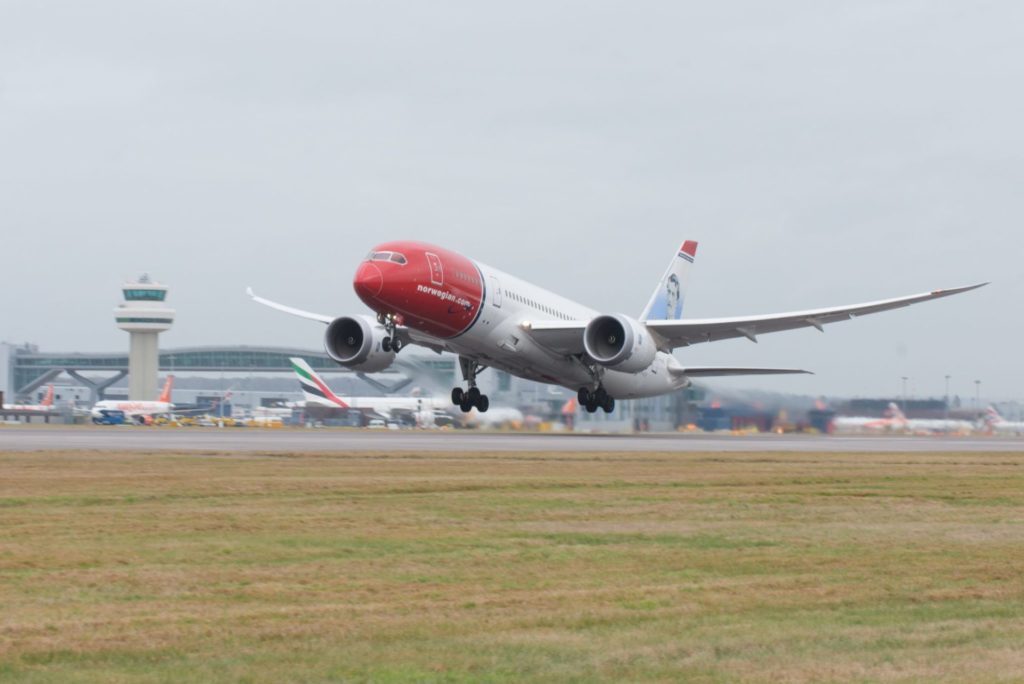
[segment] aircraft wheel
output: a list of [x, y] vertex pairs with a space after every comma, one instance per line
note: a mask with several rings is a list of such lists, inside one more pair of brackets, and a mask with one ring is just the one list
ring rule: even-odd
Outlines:
[[469, 401], [468, 395], [466, 396], [460, 404], [460, 408], [463, 413], [468, 413], [473, 407], [473, 403]]
[[467, 399], [471, 405], [476, 405], [478, 402], [481, 395], [479, 389], [475, 387], [471, 387], [466, 394]]
[[480, 395], [476, 403], [476, 406], [481, 413], [487, 412], [489, 405], [489, 398], [485, 395]]
[[396, 354], [400, 352], [404, 345], [400, 338], [395, 337], [392, 341], [391, 346], [392, 349]]
[[613, 397], [606, 395], [605, 399], [601, 406], [605, 412], [610, 414], [614, 411], [615, 405], [615, 400]]
[[603, 406], [603, 405], [608, 397], [608, 395], [606, 391], [603, 387], [599, 386], [597, 390], [593, 394], [593, 398], [595, 403], [599, 406]]
[[585, 387], [581, 387], [578, 391], [577, 399], [580, 406], [586, 406], [591, 400], [592, 394], [589, 389]]
[[451, 393], [451, 400], [454, 405], [459, 405], [463, 402], [464, 396], [464, 390], [460, 387], [454, 387]]
[[386, 353], [390, 352], [392, 348], [391, 339], [389, 336], [383, 338], [381, 346], [382, 350]]

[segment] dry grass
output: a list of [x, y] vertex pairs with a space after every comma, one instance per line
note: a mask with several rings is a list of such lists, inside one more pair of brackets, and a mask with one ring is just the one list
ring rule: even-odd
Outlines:
[[137, 681], [550, 681], [635, 680], [718, 682], [897, 681], [1024, 681], [1024, 454], [590, 454], [328, 455], [115, 454], [76, 452], [0, 455], [0, 680], [16, 682]]

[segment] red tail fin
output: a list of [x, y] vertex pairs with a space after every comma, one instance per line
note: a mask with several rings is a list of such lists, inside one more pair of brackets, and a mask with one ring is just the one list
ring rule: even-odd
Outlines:
[[170, 403], [174, 379], [174, 375], [168, 375], [164, 386], [158, 399], [161, 402]]
[[49, 384], [46, 396], [41, 403], [42, 406], [52, 406], [54, 401], [54, 388], [53, 384]]

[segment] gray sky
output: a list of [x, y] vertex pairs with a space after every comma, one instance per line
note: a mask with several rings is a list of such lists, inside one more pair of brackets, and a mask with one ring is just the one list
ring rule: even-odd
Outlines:
[[443, 244], [599, 308], [638, 314], [678, 243], [686, 237], [701, 241], [685, 313], [695, 317], [760, 313], [856, 302], [991, 279], [991, 287], [955, 298], [829, 327], [681, 350], [678, 357], [696, 364], [793, 365], [815, 370], [814, 378], [735, 379], [729, 383], [805, 393], [892, 394], [907, 374], [916, 393], [939, 395], [948, 372], [958, 393], [972, 396], [975, 377], [992, 398], [1021, 398], [1024, 364], [1020, 350], [1024, 197], [1024, 5], [1017, 2], [866, 1], [855, 3], [361, 2], [0, 2], [0, 246], [5, 294], [0, 300], [0, 340], [37, 342], [48, 350], [112, 350], [128, 346], [112, 321], [122, 279], [146, 271], [169, 285], [179, 322], [163, 339], [164, 346], [233, 343], [320, 346], [322, 326], [266, 311], [244, 298], [246, 284], [268, 297], [325, 313], [364, 312], [349, 283], [356, 264], [374, 242], [412, 237]]

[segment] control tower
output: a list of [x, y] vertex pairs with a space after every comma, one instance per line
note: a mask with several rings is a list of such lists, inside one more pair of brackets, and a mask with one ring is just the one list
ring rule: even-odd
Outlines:
[[123, 286], [124, 302], [114, 309], [118, 327], [130, 333], [129, 375], [129, 400], [156, 401], [158, 393], [158, 371], [159, 357], [158, 334], [170, 328], [174, 320], [175, 311], [164, 304], [168, 288], [151, 280], [145, 273], [136, 282], [126, 282]]

